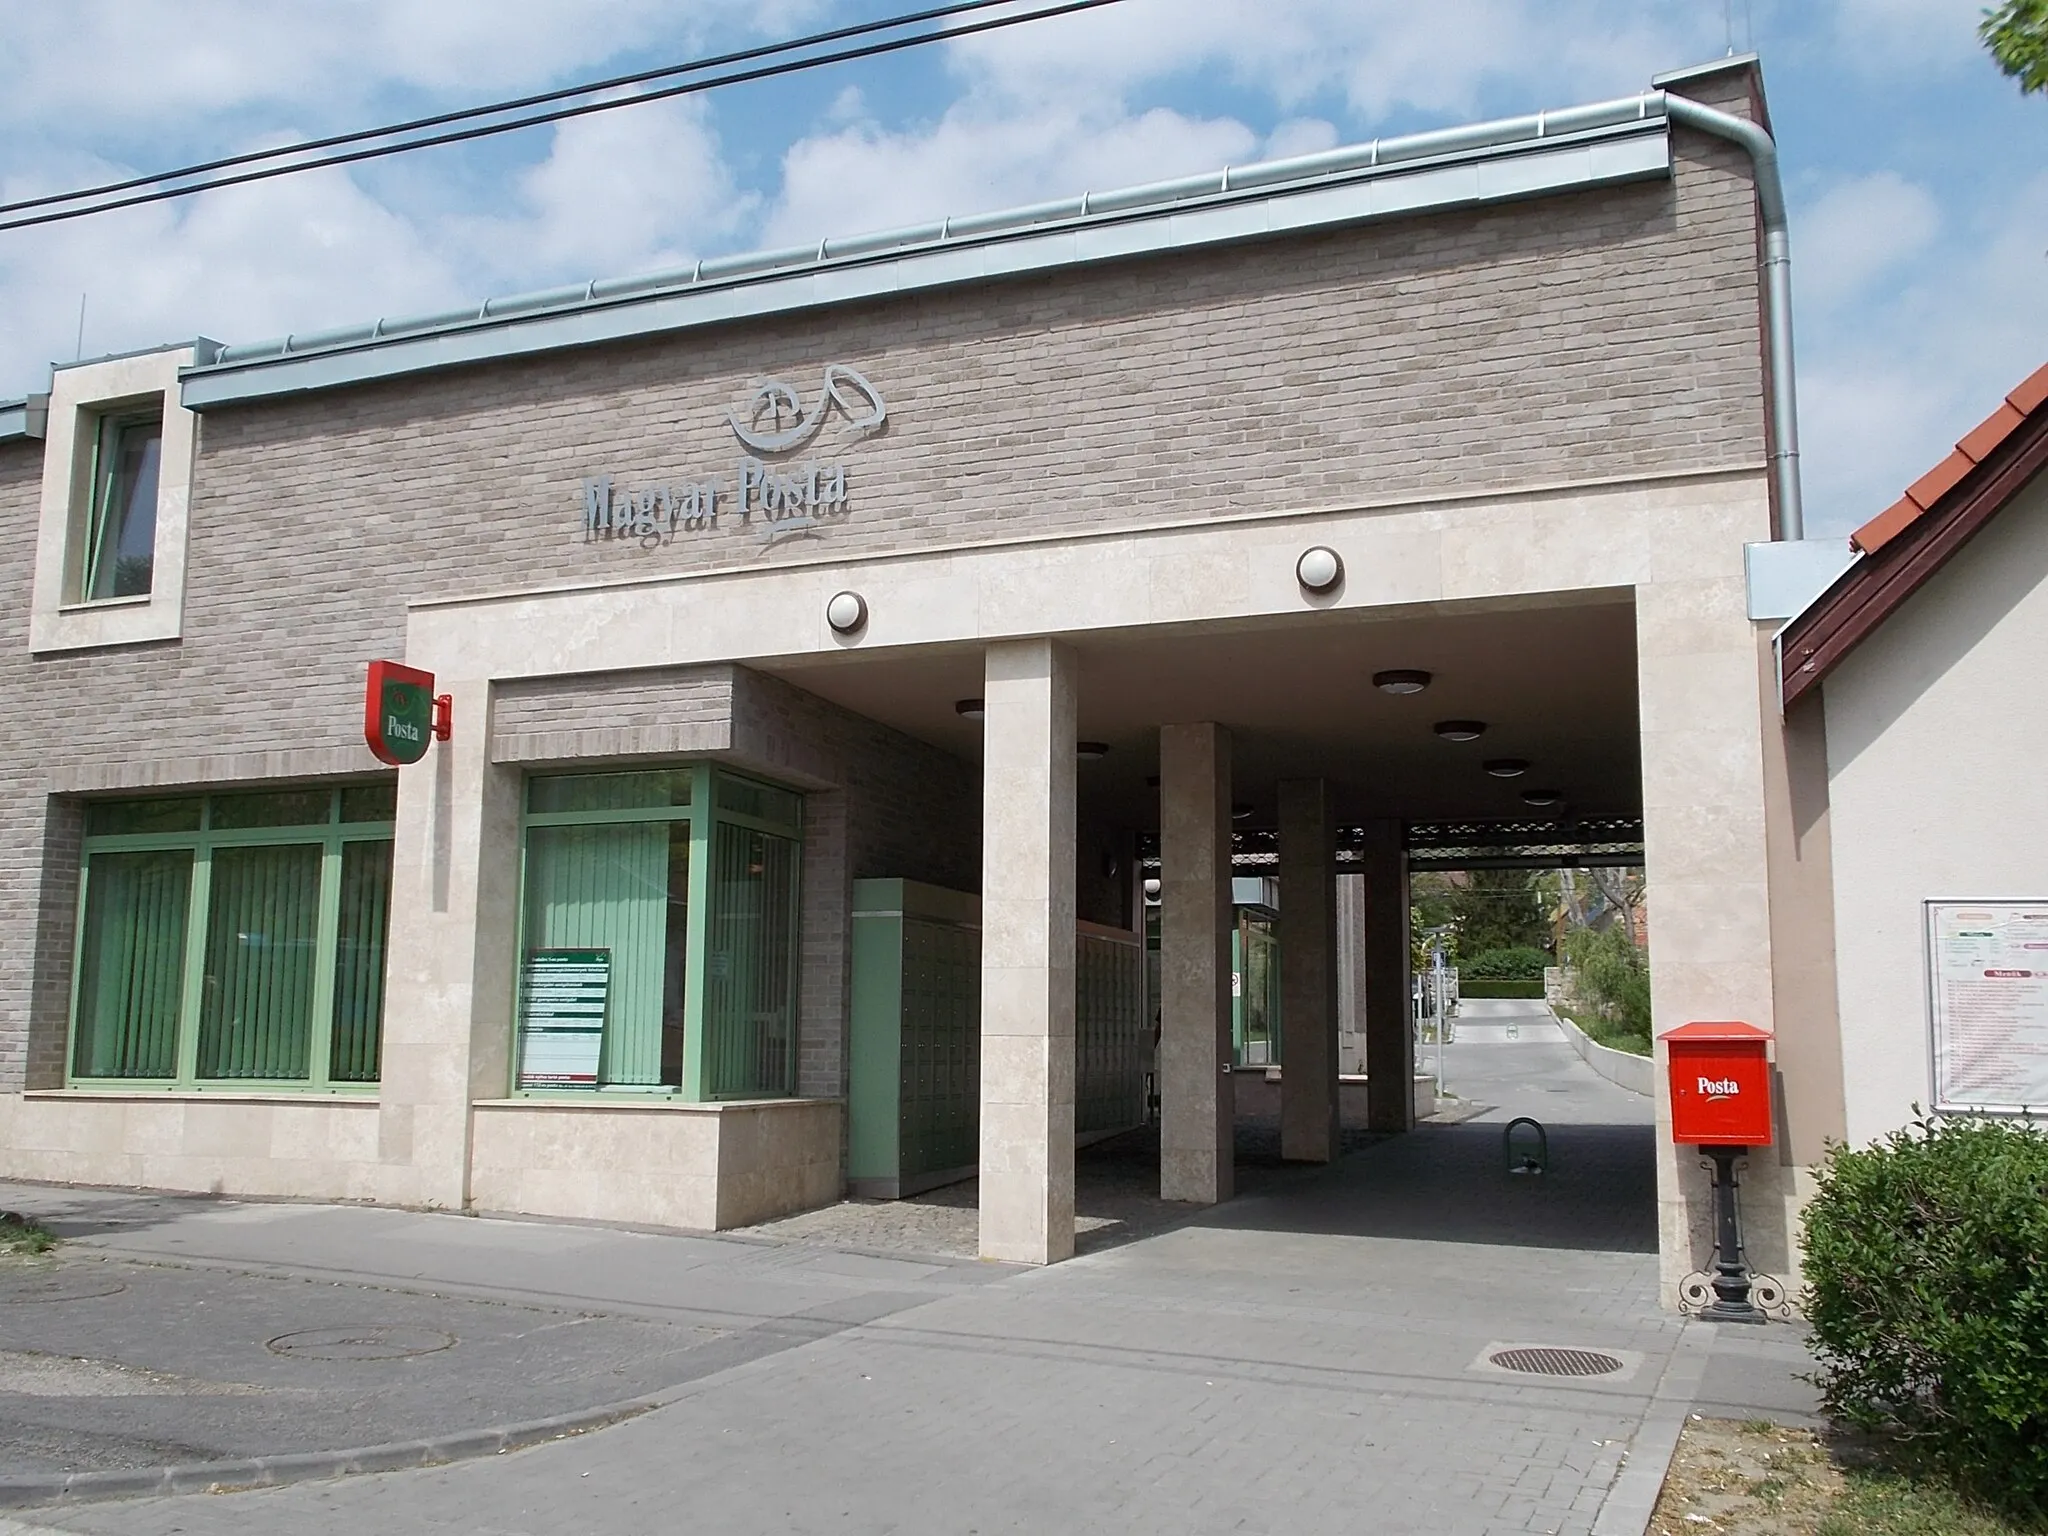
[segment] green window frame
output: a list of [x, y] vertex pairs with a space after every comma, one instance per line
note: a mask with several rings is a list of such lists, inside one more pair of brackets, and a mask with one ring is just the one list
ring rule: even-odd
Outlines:
[[87, 803], [66, 1066], [66, 1086], [79, 1089], [363, 1094], [376, 1092], [380, 1073], [396, 780], [370, 783], [258, 789]]
[[75, 602], [96, 602], [149, 596], [153, 588], [156, 523], [163, 433], [161, 402], [151, 411], [110, 412], [98, 418], [94, 436], [89, 498], [80, 548]]
[[[703, 763], [528, 776], [521, 829], [520, 924], [509, 1091], [522, 1097], [589, 1098], [592, 1093], [625, 1093], [695, 1102], [792, 1096], [796, 1077], [803, 798], [794, 791]], [[526, 1063], [545, 1009], [533, 1000], [543, 986], [535, 954], [571, 963], [598, 950], [604, 954], [602, 1030], [593, 1083], [529, 1083]]]

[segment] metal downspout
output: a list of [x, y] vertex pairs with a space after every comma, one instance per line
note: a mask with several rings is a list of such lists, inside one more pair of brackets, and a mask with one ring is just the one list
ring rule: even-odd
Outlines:
[[1759, 125], [1678, 95], [1663, 93], [1668, 120], [1735, 142], [1751, 156], [1764, 231], [1763, 263], [1767, 367], [1771, 396], [1771, 472], [1778, 505], [1780, 539], [1790, 541], [1803, 539], [1803, 508], [1799, 476], [1788, 225], [1776, 147], [1770, 135]]

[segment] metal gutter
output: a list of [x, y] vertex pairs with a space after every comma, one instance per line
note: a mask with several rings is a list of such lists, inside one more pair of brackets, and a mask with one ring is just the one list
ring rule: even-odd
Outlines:
[[1779, 516], [1778, 536], [1783, 541], [1803, 540], [1803, 505], [1799, 473], [1788, 222], [1776, 147], [1769, 133], [1759, 125], [1679, 95], [1664, 93], [1663, 106], [1669, 121], [1735, 142], [1751, 156], [1764, 234], [1763, 267], [1767, 373], [1770, 385], [1771, 469]]
[[1170, 181], [783, 250], [716, 258], [679, 269], [486, 301], [474, 307], [222, 348], [216, 357], [183, 371], [182, 403], [195, 410], [871, 298], [1454, 208], [1495, 203], [1667, 175], [1672, 162], [1661, 91], [1619, 100], [1401, 137]]
[[0, 443], [39, 439], [46, 435], [48, 396], [44, 394], [0, 403]]

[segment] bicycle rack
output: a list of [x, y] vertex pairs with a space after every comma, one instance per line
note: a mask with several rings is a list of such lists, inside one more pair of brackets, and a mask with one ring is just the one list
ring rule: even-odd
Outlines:
[[[1503, 1153], [1507, 1172], [1512, 1175], [1539, 1175], [1546, 1171], [1548, 1162], [1547, 1130], [1534, 1117], [1520, 1116], [1509, 1121], [1503, 1131]], [[1522, 1127], [1527, 1127], [1535, 1133], [1534, 1142], [1517, 1154], [1515, 1132]]]

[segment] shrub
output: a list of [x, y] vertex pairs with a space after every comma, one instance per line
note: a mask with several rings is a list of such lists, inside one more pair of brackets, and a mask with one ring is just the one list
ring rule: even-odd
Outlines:
[[1540, 1000], [1544, 994], [1543, 983], [1539, 981], [1465, 980], [1461, 975], [1458, 991], [1461, 999], [1477, 1000], [1490, 999], [1513, 999]]
[[2048, 1514], [2048, 1191], [2048, 1136], [2032, 1124], [1966, 1119], [1926, 1119], [1865, 1150], [1831, 1149], [1804, 1217], [1806, 1296], [1825, 1407], [1833, 1417], [1860, 1430], [1888, 1432], [1967, 1493], [2022, 1515]]
[[1651, 1033], [1650, 983], [1646, 959], [1622, 927], [1614, 925], [1602, 931], [1578, 930], [1565, 938], [1565, 958], [1574, 971], [1579, 1003], [1618, 1032], [1647, 1038]]
[[1488, 981], [1541, 982], [1545, 968], [1554, 962], [1544, 950], [1525, 946], [1483, 950], [1468, 957], [1461, 957], [1458, 964], [1461, 985], [1468, 981]]

